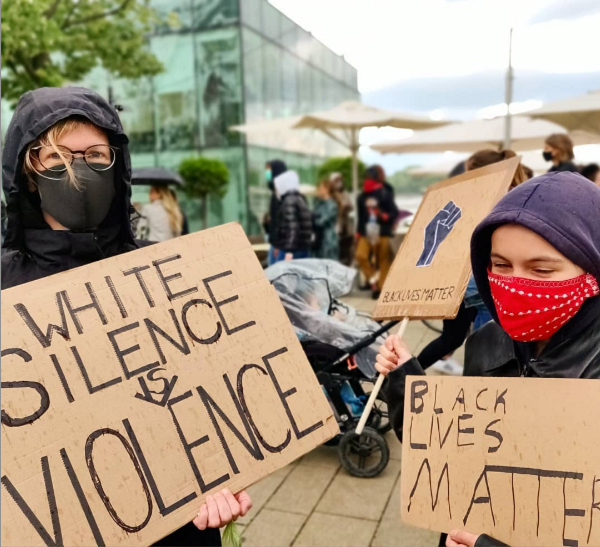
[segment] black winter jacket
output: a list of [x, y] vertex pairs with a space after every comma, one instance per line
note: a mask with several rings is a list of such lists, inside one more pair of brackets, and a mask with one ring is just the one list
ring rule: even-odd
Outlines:
[[305, 198], [297, 190], [286, 194], [282, 197], [278, 213], [277, 228], [276, 248], [286, 252], [306, 251], [310, 250], [313, 233], [312, 220], [312, 214], [308, 206]]
[[[42, 88], [25, 94], [20, 100], [7, 132], [2, 158], [3, 188], [7, 199], [8, 219], [6, 247], [13, 250], [2, 256], [2, 290], [136, 249], [149, 243], [134, 240], [130, 222], [131, 166], [126, 137], [117, 114], [99, 95], [85, 88], [68, 87], [64, 88]], [[108, 134], [110, 143], [120, 149], [115, 177], [116, 195], [106, 219], [98, 229], [92, 232], [77, 233], [52, 230], [44, 221], [40, 207], [39, 195], [28, 191], [25, 177], [22, 173], [23, 158], [28, 145], [57, 122], [76, 115], [85, 117]], [[201, 532], [191, 522], [154, 544], [162, 546], [221, 546], [219, 529], [209, 529]]]

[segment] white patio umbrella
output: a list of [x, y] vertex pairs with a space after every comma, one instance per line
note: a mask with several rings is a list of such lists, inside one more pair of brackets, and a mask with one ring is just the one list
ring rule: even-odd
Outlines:
[[[503, 116], [489, 120], [475, 120], [447, 125], [441, 128], [419, 131], [407, 138], [391, 142], [386, 142], [373, 145], [373, 149], [382, 153], [439, 152], [449, 151], [464, 152], [473, 152], [485, 148], [501, 149], [505, 139], [505, 121]], [[553, 133], [560, 132], [566, 132], [564, 128], [554, 123], [543, 120], [533, 120], [524, 116], [513, 116], [512, 121], [512, 127], [511, 148], [516, 151], [523, 151], [543, 148], [546, 137]], [[570, 135], [575, 145], [600, 143], [600, 135], [577, 131]]]
[[581, 131], [600, 135], [600, 90], [596, 90], [580, 96], [557, 101], [551, 102], [536, 110], [526, 113], [531, 117], [545, 120], [556, 123], [563, 127], [570, 132]]
[[305, 115], [231, 127], [231, 129], [248, 134], [288, 129], [315, 129], [324, 133], [350, 150], [352, 158], [352, 170], [353, 176], [352, 185], [355, 198], [358, 193], [358, 166], [359, 132], [362, 128], [371, 127], [390, 127], [416, 130], [441, 126], [449, 122], [435, 121], [426, 117], [381, 109], [354, 101], [348, 101], [328, 110], [312, 113]]

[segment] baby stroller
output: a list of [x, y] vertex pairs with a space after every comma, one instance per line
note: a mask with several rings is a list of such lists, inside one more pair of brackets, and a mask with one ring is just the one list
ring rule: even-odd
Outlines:
[[391, 429], [384, 392], [381, 391], [363, 433], [359, 436], [354, 433], [377, 374], [374, 365], [379, 346], [383, 343], [383, 335], [398, 322], [388, 322], [384, 326], [337, 299], [350, 292], [357, 272], [332, 260], [304, 259], [277, 263], [266, 270], [267, 276], [278, 293], [309, 361], [330, 403], [340, 428], [340, 434], [326, 444], [337, 445], [341, 464], [350, 474], [360, 477], [375, 477], [385, 469], [389, 460], [389, 448], [384, 435]]

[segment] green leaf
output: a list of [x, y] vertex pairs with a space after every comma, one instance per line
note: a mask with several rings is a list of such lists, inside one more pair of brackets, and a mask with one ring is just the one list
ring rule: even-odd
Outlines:
[[2, 98], [15, 103], [24, 92], [43, 86], [60, 86], [66, 83], [81, 80], [96, 66], [103, 66], [117, 77], [136, 78], [155, 75], [164, 69], [147, 47], [147, 37], [155, 25], [163, 24], [156, 11], [148, 7], [146, 0], [96, 0], [92, 1], [72, 0], [11, 0], [2, 4], [1, 60], [2, 64]]
[[240, 534], [239, 529], [234, 521], [231, 521], [225, 528], [222, 535], [222, 547], [242, 547], [242, 539]]

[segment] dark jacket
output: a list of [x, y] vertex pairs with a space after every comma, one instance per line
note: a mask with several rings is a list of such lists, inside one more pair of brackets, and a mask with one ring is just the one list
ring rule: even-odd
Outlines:
[[311, 247], [313, 233], [312, 222], [312, 214], [303, 195], [297, 191], [293, 191], [286, 194], [282, 197], [278, 213], [277, 228], [277, 236], [274, 245], [276, 248], [285, 252], [308, 251]]
[[394, 225], [399, 212], [394, 200], [394, 194], [385, 185], [369, 179], [364, 182], [363, 191], [357, 198], [357, 211], [358, 215], [357, 232], [362, 236], [366, 236], [366, 227], [369, 217], [369, 213], [367, 207], [367, 200], [371, 198], [377, 201], [377, 208], [379, 212], [378, 222], [380, 226], [380, 237], [392, 237]]
[[576, 165], [571, 161], [565, 161], [567, 162], [562, 162], [557, 165], [552, 165], [548, 172], [548, 173], [555, 172], [577, 172], [579, 171]]
[[[126, 136], [116, 112], [102, 97], [87, 89], [75, 87], [62, 88], [42, 88], [22, 95], [8, 129], [2, 158], [3, 188], [7, 200], [8, 218], [6, 245], [12, 251], [2, 256], [2, 289], [16, 286], [135, 249], [145, 244], [134, 240], [130, 222], [131, 166]], [[106, 132], [111, 144], [121, 149], [117, 159], [115, 175], [116, 195], [106, 219], [98, 229], [92, 232], [79, 233], [52, 230], [44, 221], [40, 207], [39, 194], [28, 192], [26, 179], [22, 172], [24, 155], [28, 145], [57, 122], [73, 116], [83, 116]], [[220, 545], [220, 535], [217, 529], [201, 532], [191, 522], [160, 541], [157, 545]]]
[[278, 234], [278, 229], [277, 225], [278, 219], [280, 201], [275, 192], [274, 181], [276, 177], [287, 171], [287, 165], [281, 160], [273, 160], [268, 163], [271, 167], [271, 182], [269, 183], [269, 187], [272, 193], [271, 195], [269, 211], [269, 220], [265, 227], [268, 234], [270, 243], [275, 246], [273, 242], [277, 240]]
[[[600, 189], [578, 174], [562, 172], [543, 175], [521, 185], [506, 195], [473, 233], [471, 247], [471, 257], [473, 272], [481, 297], [496, 321], [497, 316], [490, 290], [487, 273], [491, 248], [491, 235], [498, 226], [509, 223], [518, 223], [534, 231], [543, 237], [565, 256], [600, 280]], [[587, 300], [578, 313], [554, 335], [540, 354], [536, 356], [533, 344], [513, 341], [496, 322], [491, 322], [477, 331], [467, 340], [464, 372], [466, 376], [573, 378], [600, 379], [600, 296]], [[413, 359], [388, 376], [388, 392], [390, 404], [390, 418], [398, 437], [402, 435], [402, 417], [405, 375], [423, 374], [417, 359]]]

